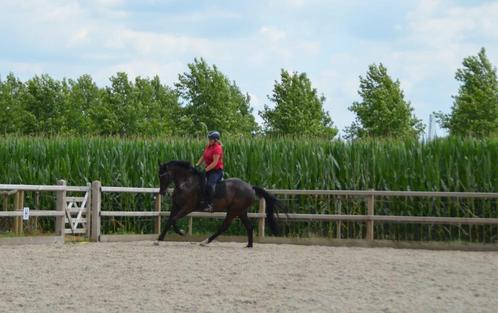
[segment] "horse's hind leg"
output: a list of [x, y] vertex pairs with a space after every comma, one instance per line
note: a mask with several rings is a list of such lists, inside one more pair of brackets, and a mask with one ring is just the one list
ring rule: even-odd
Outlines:
[[229, 213], [228, 212], [222, 224], [216, 232], [211, 236], [207, 239], [200, 243], [203, 245], [203, 246], [208, 244], [211, 242], [222, 233], [227, 230], [229, 226], [235, 217]]
[[251, 222], [247, 215], [247, 212], [239, 217], [246, 229], [248, 238], [248, 242], [247, 247], [249, 248], [253, 247], [253, 227]]

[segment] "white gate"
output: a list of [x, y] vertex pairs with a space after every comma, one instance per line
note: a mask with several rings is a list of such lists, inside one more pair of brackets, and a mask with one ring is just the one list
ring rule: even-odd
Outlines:
[[84, 193], [86, 194], [82, 197], [67, 196], [66, 199], [67, 206], [66, 207], [66, 211], [65, 224], [66, 222], [65, 234], [87, 234], [89, 222], [88, 220], [90, 215], [89, 212], [90, 192], [91, 192], [90, 188]]

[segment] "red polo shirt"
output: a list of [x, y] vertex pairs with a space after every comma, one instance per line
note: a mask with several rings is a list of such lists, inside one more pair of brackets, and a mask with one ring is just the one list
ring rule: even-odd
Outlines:
[[223, 151], [222, 147], [220, 143], [217, 142], [212, 145], [211, 146], [207, 145], [204, 151], [203, 156], [206, 166], [210, 165], [213, 161], [214, 157], [214, 155], [220, 155], [220, 157], [217, 164], [216, 165], [213, 169], [214, 170], [222, 169], [224, 168], [223, 159]]

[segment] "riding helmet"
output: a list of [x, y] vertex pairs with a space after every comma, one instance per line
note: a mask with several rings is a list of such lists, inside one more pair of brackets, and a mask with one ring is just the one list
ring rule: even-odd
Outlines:
[[215, 140], [219, 140], [220, 138], [220, 133], [217, 131], [210, 131], [208, 135], [208, 139]]

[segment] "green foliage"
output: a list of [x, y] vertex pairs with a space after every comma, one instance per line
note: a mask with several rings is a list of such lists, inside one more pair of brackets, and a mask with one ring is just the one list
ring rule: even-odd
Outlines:
[[450, 115], [440, 112], [435, 113], [442, 127], [448, 129], [451, 135], [460, 136], [470, 136], [479, 138], [498, 135], [498, 83], [496, 71], [487, 57], [483, 47], [477, 56], [470, 56], [464, 59], [463, 64], [463, 68], [457, 70], [455, 77], [462, 84], [459, 89], [458, 95], [454, 97], [454, 101]]
[[[358, 140], [349, 142], [314, 139], [309, 140], [264, 138], [250, 139], [224, 138], [226, 177], [239, 177], [253, 184], [273, 189], [326, 189], [363, 190], [372, 188], [379, 190], [454, 191], [495, 192], [498, 188], [498, 141], [453, 138], [436, 140], [427, 143], [410, 140]], [[57, 179], [66, 179], [69, 185], [82, 185], [98, 179], [106, 186], [158, 187], [157, 162], [178, 159], [196, 161], [206, 141], [182, 138], [156, 139], [82, 138], [62, 138], [12, 137], [0, 137], [0, 182], [8, 184], [54, 184]], [[387, 215], [448, 216], [497, 218], [497, 201], [477, 199], [419, 198], [380, 198], [376, 199], [376, 214]], [[401, 225], [376, 223], [376, 235], [383, 239], [496, 241], [496, 226], [448, 227], [444, 225]], [[365, 214], [366, 205], [363, 198], [295, 196], [280, 198], [292, 212], [301, 213], [346, 214]], [[103, 210], [153, 210], [153, 199], [142, 194], [104, 194]], [[151, 232], [152, 218], [124, 218], [113, 224], [108, 220], [103, 223], [105, 232], [119, 231]], [[335, 234], [335, 223], [293, 223], [285, 227], [288, 234], [330, 236]], [[345, 238], [361, 238], [365, 235], [362, 223], [342, 223], [342, 233]], [[220, 221], [203, 221], [196, 221], [196, 232], [214, 231]], [[229, 232], [243, 234], [242, 228], [232, 227]], [[165, 197], [163, 204], [167, 211], [170, 198]], [[53, 207], [53, 203], [44, 207]]]
[[292, 135], [314, 137], [333, 138], [337, 133], [337, 129], [335, 128], [328, 113], [323, 111], [324, 96], [319, 96], [316, 89], [312, 88], [311, 82], [305, 73], [290, 73], [282, 69], [281, 74], [281, 82], [275, 82], [272, 96], [267, 98], [276, 106], [271, 110], [266, 104], [263, 111], [259, 113], [264, 121], [266, 129], [266, 133], [276, 135]]
[[356, 119], [350, 127], [345, 129], [347, 139], [374, 137], [407, 138], [417, 138], [423, 131], [424, 127], [421, 121], [412, 114], [413, 110], [409, 102], [406, 101], [398, 80], [393, 81], [382, 64], [376, 65], [374, 64], [369, 66], [366, 78], [360, 77], [360, 89], [358, 92], [362, 98], [362, 102], [353, 102], [355, 103], [348, 109], [356, 114]]
[[153, 136], [173, 134], [175, 129], [181, 125], [175, 121], [180, 119], [181, 110], [177, 93], [161, 83], [158, 77], [151, 79], [137, 77], [134, 83], [130, 81], [125, 73], [119, 73], [110, 78], [111, 86], [104, 88], [99, 88], [89, 75], [84, 75], [75, 80], [66, 80], [58, 81], [47, 75], [36, 76], [24, 83], [15, 78], [13, 74], [9, 74], [4, 82], [0, 80], [0, 133], [55, 135], [109, 135], [132, 136], [142, 135]]
[[96, 133], [95, 130], [100, 129], [97, 118], [100, 112], [100, 109], [102, 105], [101, 94], [101, 90], [98, 88], [89, 75], [83, 75], [75, 81], [71, 79], [68, 82], [70, 91], [65, 102], [66, 110], [65, 116], [68, 122], [65, 128], [60, 132], [75, 135], [82, 135]]
[[[236, 84], [232, 82], [222, 73], [218, 69], [215, 65], [209, 66], [203, 58], [199, 60], [195, 59], [193, 63], [188, 65], [189, 72], [179, 75], [179, 82], [175, 85], [178, 92], [186, 103], [182, 124], [185, 128], [185, 134], [188, 135], [200, 134], [205, 135], [205, 129], [216, 129], [222, 132], [234, 134], [249, 134], [257, 129], [257, 125], [251, 112], [249, 95], [244, 95]], [[199, 125], [205, 126], [200, 128]]]
[[33, 78], [26, 82], [26, 92], [23, 101], [25, 105], [25, 110], [29, 113], [32, 120], [26, 126], [26, 132], [32, 134], [56, 134], [70, 122], [64, 117], [65, 111], [65, 98], [69, 91], [67, 81], [59, 81], [55, 80], [48, 75], [44, 74]]
[[[229, 177], [238, 177], [269, 188], [296, 189], [345, 189], [360, 190], [372, 188], [380, 190], [476, 191], [493, 192], [498, 189], [498, 140], [466, 140], [453, 138], [426, 143], [414, 141], [388, 140], [361, 140], [349, 142], [312, 139], [304, 141], [297, 139], [258, 138], [254, 139], [224, 138], [226, 173]], [[49, 138], [8, 136], [0, 138], [0, 182], [5, 183], [34, 184], [52, 184], [55, 180], [63, 178], [73, 185], [81, 185], [93, 180], [101, 180], [104, 185], [148, 187], [158, 186], [157, 171], [157, 162], [178, 159], [196, 161], [205, 144], [204, 140], [180, 138], [127, 139], [92, 137], [70, 138], [59, 137]]]
[[134, 83], [128, 80], [126, 73], [119, 73], [110, 79], [111, 83], [111, 87], [106, 87], [103, 97], [103, 105], [96, 113], [104, 125], [100, 134], [111, 135], [117, 134], [123, 136], [171, 134], [177, 126], [175, 122], [179, 113], [180, 108], [177, 96], [175, 92], [166, 86], [163, 86], [157, 76], [151, 80], [139, 77], [136, 78]]
[[24, 105], [22, 100], [26, 92], [24, 84], [16, 78], [13, 74], [9, 74], [3, 82], [0, 78], [0, 134], [15, 133], [24, 133], [25, 128], [32, 116], [28, 116], [24, 108]]

